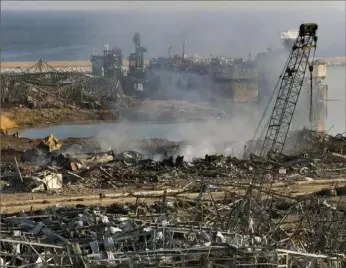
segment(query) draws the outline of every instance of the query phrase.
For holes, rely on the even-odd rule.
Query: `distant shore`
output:
[[[60,68],[79,67],[91,67],[91,62],[89,61],[48,61],[47,63],[54,68]],[[8,61],[4,62],[1,62],[1,69],[16,68],[21,67],[19,68],[25,69],[29,68],[37,63],[39,61]]]
[[[87,67],[91,67],[91,62],[89,61],[46,61],[51,67],[56,68],[68,68]],[[29,68],[36,64],[39,61],[5,61],[0,63],[0,69],[9,69],[16,68],[21,67],[19,68],[25,69]],[[123,64],[125,67],[129,64],[128,60],[123,60]],[[148,64],[148,63],[147,59],[146,61],[145,59],[144,64]]]

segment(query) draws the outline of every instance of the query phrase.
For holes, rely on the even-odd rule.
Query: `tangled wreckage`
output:
[[[72,153],[70,145],[64,146],[51,135],[34,149],[39,152],[40,160],[24,153],[21,163],[2,163],[2,180],[7,182],[4,193],[13,186],[17,187],[20,179],[26,191],[44,191],[48,193],[83,192],[86,188],[99,189],[98,205],[50,205],[49,198],[43,205],[32,200],[32,210],[18,213],[2,212],[1,260],[4,267],[124,267],[331,267],[340,268],[345,266],[346,227],[345,179],[336,179],[346,168],[346,139],[342,136],[333,137],[306,130],[303,134],[304,153],[294,156],[285,156],[275,161],[252,157],[248,160],[242,160],[232,156],[210,155],[187,163],[179,153],[182,145],[161,141],[142,143],[141,152],[127,151],[118,154],[114,152],[82,153],[75,147],[76,153]],[[317,185],[326,181],[333,186],[306,194],[294,190],[294,186],[302,188],[306,185]],[[158,156],[161,152],[161,159],[146,158],[144,153]],[[168,158],[162,150],[173,155]],[[83,204],[83,198],[76,200]],[[43,209],[35,210],[36,206]]]
[[[94,109],[100,108],[102,102],[112,100],[116,100],[119,95],[119,84],[115,79],[109,78],[99,78],[88,75],[85,70],[65,69],[55,69],[45,62],[40,60],[39,62],[26,70],[11,70],[1,73],[1,89],[2,103],[3,107],[10,105],[23,105],[29,108],[43,108],[62,107],[67,106]]]
[[[184,146],[189,146],[188,140],[180,143],[163,140],[133,141],[127,145],[138,151],[100,151],[89,142],[80,146],[64,144],[52,135],[43,140],[34,148],[24,151],[21,161],[1,162],[3,192],[19,191],[18,184],[26,191],[39,191],[55,194],[86,192],[88,188],[98,193],[97,197],[83,196],[68,200],[60,199],[61,205],[55,204],[58,199],[32,200],[21,201],[15,212],[16,201],[2,202],[1,233],[1,266],[6,267],[218,267],[278,267],[285,268],[312,267],[344,268],[346,264],[345,252],[346,244],[346,192],[345,179],[341,177],[346,169],[346,139],[344,135],[332,136],[315,131],[305,129],[290,136],[299,154],[282,154],[307,67],[312,76],[313,64],[312,52],[316,47],[316,24],[302,24],[288,61],[281,76],[275,105],[264,133],[264,138],[251,140],[242,160],[232,155],[208,155],[187,162],[182,154]],[[139,46],[136,51],[142,53],[145,49]],[[23,207],[31,206],[30,210],[18,209]]]

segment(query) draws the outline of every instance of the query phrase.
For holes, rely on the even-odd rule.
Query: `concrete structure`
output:
[[[226,60],[222,60],[215,58],[211,60],[210,69],[210,75],[212,79],[212,85],[215,91],[216,89],[220,96],[233,100],[233,102],[241,102],[239,103],[257,101],[258,95],[258,74],[253,63],[250,61],[244,62],[243,59]]]
[[[111,50],[108,49],[107,43],[104,47],[103,54],[101,55],[94,55],[96,54],[91,55],[92,69],[92,74],[96,76],[115,77],[119,77],[122,75],[123,69],[123,64],[122,53],[121,49],[115,48]]]

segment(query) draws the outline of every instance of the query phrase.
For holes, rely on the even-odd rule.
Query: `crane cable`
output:
[[[311,124],[313,121],[313,102],[312,97],[313,91],[313,87],[312,83],[313,83],[312,79],[313,81],[312,76],[312,71],[310,71],[310,103],[309,116],[309,120]]]
[[[316,49],[316,44],[315,47],[313,54],[311,65],[309,66],[310,76],[310,101],[309,118],[309,122],[312,123],[315,119],[315,113],[313,103],[313,67],[315,55]],[[311,128],[312,130],[312,126],[311,124]]]

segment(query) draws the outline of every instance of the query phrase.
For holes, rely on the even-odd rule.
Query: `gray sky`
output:
[[[171,1],[28,1],[1,1],[1,6],[2,10],[159,10],[192,10],[196,9],[201,10],[255,10],[321,10],[329,9],[340,10],[345,10],[345,1],[181,1],[177,2]]]

